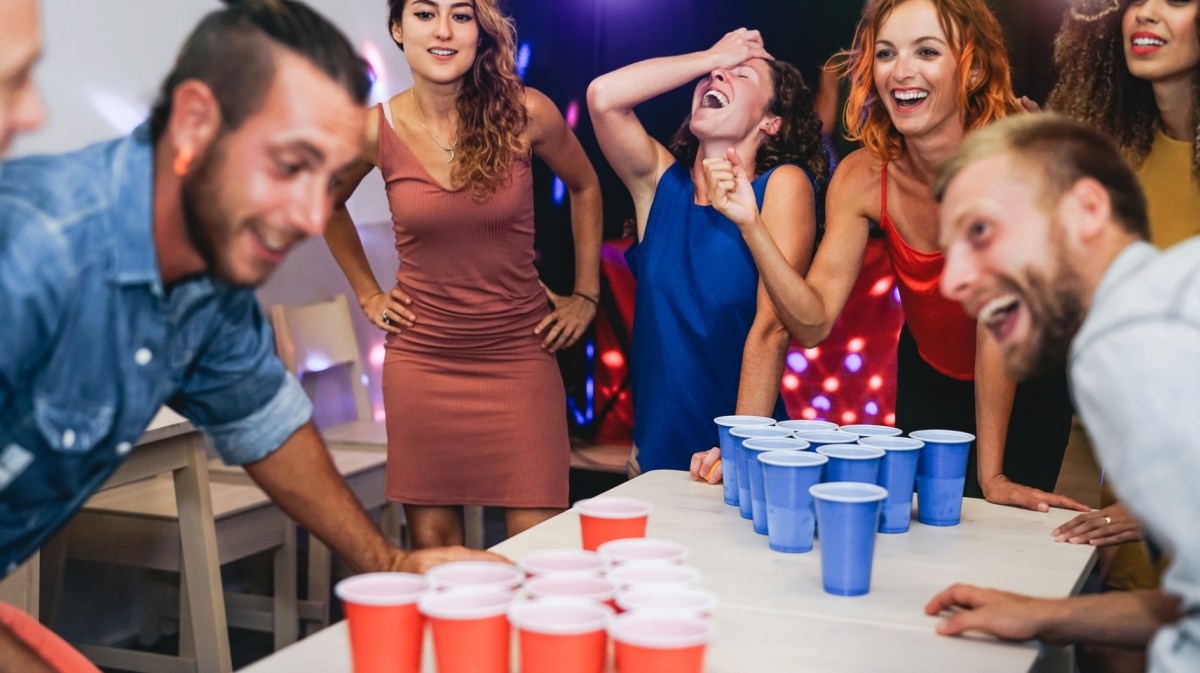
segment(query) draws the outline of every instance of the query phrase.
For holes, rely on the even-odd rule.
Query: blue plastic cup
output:
[[[951,526],[959,524],[968,457],[971,443],[976,437],[968,433],[949,430],[924,430],[910,433],[910,437],[923,441],[924,445],[920,455],[916,480],[918,496],[918,520],[924,524],[938,526]]]
[[[720,416],[714,419],[718,432],[718,446],[721,452],[723,476],[723,493],[725,505],[738,505],[738,497],[736,471],[736,462],[733,458],[735,454],[735,442],[729,433],[732,428],[740,426],[752,426],[756,425],[769,426],[775,424],[775,420],[767,417],[740,415]]]
[[[793,434],[796,438],[809,442],[811,446],[814,450],[822,446],[834,444],[855,444],[859,436],[838,430],[816,430],[814,431],[800,431]]]
[[[801,451],[780,451],[761,453],[758,457],[764,477],[764,500],[768,525],[768,541],[770,550],[789,553],[802,553],[812,550],[816,522],[815,513],[810,487],[820,483],[824,467],[828,459],[824,456],[805,450]]]
[[[763,453],[773,451],[801,451],[809,448],[808,442],[788,437],[777,438],[756,438],[746,439],[743,444],[748,470],[753,527],[756,533],[767,535],[768,531],[762,466],[757,457]]]
[[[785,421],[780,421],[775,425],[796,432],[804,432],[820,430],[834,430],[838,429],[838,425],[834,422],[815,420],[787,420]]]
[[[734,441],[734,455],[736,462],[736,478],[738,497],[738,504],[740,515],[747,520],[752,519],[752,504],[749,481],[749,469],[746,452],[744,448],[744,441],[751,438],[786,437],[791,437],[791,431],[771,426],[743,426],[730,429],[730,433]]]
[[[828,482],[810,487],[810,492],[814,498],[818,523],[821,530],[821,552],[823,587],[827,593],[843,596],[857,596],[869,593],[875,540],[882,504],[888,492],[878,485],[855,482]]]
[[[830,458],[825,470],[824,481],[831,482],[857,482],[878,484],[880,466],[885,455],[885,450],[857,444],[831,444],[816,448],[817,452]]]
[[[868,424],[853,424],[839,427],[841,431],[857,435],[861,437],[877,437],[898,436],[903,434],[902,430],[891,426]]]
[[[901,437],[864,437],[859,440],[860,445],[881,449],[886,452],[880,467],[878,485],[888,490],[889,496],[884,502],[879,531],[883,533],[904,533],[909,530],[912,511],[912,500],[920,452],[925,443],[917,439]]]

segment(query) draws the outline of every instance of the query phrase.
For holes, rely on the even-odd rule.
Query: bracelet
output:
[[[588,295],[581,292],[576,291],[572,293],[572,296],[577,296],[582,298],[591,303],[598,308],[598,299],[592,297]]]

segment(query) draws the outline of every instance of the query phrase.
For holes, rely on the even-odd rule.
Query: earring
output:
[[[174,172],[178,177],[182,177],[186,175],[194,158],[194,151],[192,145],[183,145],[178,151],[174,160],[173,167]]]

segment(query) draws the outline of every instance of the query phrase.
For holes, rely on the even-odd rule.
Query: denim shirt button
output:
[[[134,355],[135,362],[140,366],[145,366],[152,360],[153,354],[148,348],[143,347],[137,350]]]
[[[69,449],[72,448],[76,440],[76,434],[72,429],[68,429],[63,432],[62,439],[62,444],[65,449]]]
[[[117,456],[125,456],[131,451],[133,447],[131,443],[127,442],[121,442],[116,445],[115,449]]]

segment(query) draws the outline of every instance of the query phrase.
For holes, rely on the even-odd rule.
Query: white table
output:
[[[685,472],[653,471],[613,489],[609,494],[641,498],[655,503],[647,535],[680,541],[692,551],[687,562],[703,572],[702,585],[718,594],[717,639],[708,651],[707,673],[733,673],[810,670],[913,673],[933,671],[1025,672],[1036,668],[1041,650],[1036,643],[1005,643],[983,638],[945,638],[933,633],[937,618],[925,616],[923,606],[937,592],[955,582],[967,582],[1040,596],[1064,596],[1077,592],[1095,560],[1093,548],[1053,542],[1050,531],[1073,515],[1058,509],[1046,514],[1002,507],[971,499],[964,501],[962,524],[954,527],[930,527],[914,522],[908,534],[878,536],[871,593],[851,598],[826,595],[821,588],[819,546],[806,555],[770,552],[765,536],[754,534],[750,523],[721,501],[721,489],[691,481]],[[246,673],[351,672],[344,622],[244,669]],[[493,548],[514,559],[537,549],[580,546],[578,515],[570,510]]]

